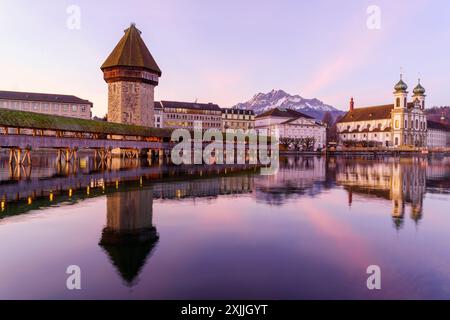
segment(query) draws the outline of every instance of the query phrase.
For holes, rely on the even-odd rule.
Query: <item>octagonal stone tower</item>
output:
[[[154,126],[154,87],[158,85],[159,78],[162,73],[141,37],[141,32],[136,27],[134,23],[129,28],[124,31],[124,35],[101,67],[104,74],[104,79],[108,84],[108,121],[111,122],[131,124],[152,127]]]

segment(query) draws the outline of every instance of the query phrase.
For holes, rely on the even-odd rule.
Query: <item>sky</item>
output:
[[[450,1],[446,0],[348,0],[344,1],[326,0],[307,1],[293,0],[149,0],[108,1],[62,0],[0,0],[0,36],[2,40],[0,66],[0,90],[72,94],[94,102],[93,115],[103,116],[107,110],[107,86],[99,68],[133,21],[141,31],[143,39],[162,71],[159,85],[155,90],[155,99],[218,103],[222,107],[229,107],[248,100],[258,93],[278,89],[307,98],[317,98],[342,110],[347,110],[350,97],[354,97],[356,107],[392,103],[393,87],[399,78],[401,69],[411,92],[419,77],[427,91],[427,106],[450,105]]]

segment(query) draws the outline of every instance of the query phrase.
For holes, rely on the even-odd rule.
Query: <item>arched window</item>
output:
[[[405,129],[409,128],[408,127],[408,121],[409,120],[405,119]]]
[[[396,107],[400,107],[400,99],[399,96],[396,100]]]
[[[416,119],[416,129],[419,129],[419,126],[418,119]]]

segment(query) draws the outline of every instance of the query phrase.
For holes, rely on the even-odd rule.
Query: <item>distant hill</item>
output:
[[[443,106],[441,107],[434,107],[427,109],[426,110],[428,120],[429,120],[437,122],[441,122],[441,117],[445,118],[444,119],[444,123],[449,124],[450,126],[450,106]]]
[[[273,90],[267,93],[259,93],[254,95],[251,99],[246,102],[239,103],[231,108],[239,109],[252,110],[257,114],[260,114],[264,112],[277,107],[281,107],[298,111],[313,117],[319,120],[322,120],[326,112],[330,112],[333,118],[335,119],[339,116],[344,114],[344,112],[315,98],[311,99],[304,98],[299,95],[291,95],[282,90]]]

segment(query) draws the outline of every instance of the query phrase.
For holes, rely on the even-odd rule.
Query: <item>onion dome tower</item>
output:
[[[426,90],[425,89],[421,84],[420,82],[420,78],[419,77],[417,86],[414,88],[413,93],[413,97],[414,99],[419,101],[420,103],[420,107],[423,111],[425,108],[425,99],[426,95],[425,94]]]
[[[141,37],[141,32],[136,28],[135,24],[131,24],[129,28],[125,30],[125,34],[118,43],[101,67],[104,75],[104,79],[108,84],[108,121],[112,122],[154,127],[154,87],[158,85],[159,78],[162,73]]]
[[[402,74],[400,74],[400,78],[399,82],[395,85],[394,90],[395,104],[395,108],[399,108],[402,109],[406,108],[407,104],[407,96],[408,92],[407,91],[408,87],[406,83],[404,82],[402,78]]]

